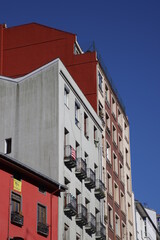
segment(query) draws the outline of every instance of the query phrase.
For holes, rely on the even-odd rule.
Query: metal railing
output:
[[[77,213],[76,220],[78,220],[78,219],[83,221],[84,222],[84,226],[87,222],[87,208],[82,204],[78,204],[77,207]]]
[[[105,192],[105,186],[103,182],[99,179],[96,179],[96,185],[95,190],[99,190],[99,189],[104,192]]]
[[[11,223],[21,226],[23,226],[23,219],[24,219],[23,215],[18,212],[12,211],[11,214]]]
[[[90,181],[95,182],[95,175],[94,171],[90,168],[87,168],[87,179],[92,180]]]
[[[76,198],[70,193],[65,193],[64,206],[64,208],[68,208],[72,209],[76,211]]]
[[[75,171],[78,172],[84,172],[82,173],[86,174],[86,162],[81,158],[77,158],[76,161],[76,167]]]
[[[96,222],[96,237],[100,239],[105,239],[106,237],[106,227],[100,222]]]
[[[43,235],[48,236],[49,232],[49,225],[41,222],[38,222],[37,227],[37,232]]]

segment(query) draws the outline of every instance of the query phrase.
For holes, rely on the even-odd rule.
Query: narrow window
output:
[[[112,177],[107,171],[107,186],[108,192],[111,196],[112,194]]]
[[[110,118],[108,113],[106,113],[106,130],[109,135],[110,135],[111,131],[110,130]]]
[[[63,240],[69,240],[70,239],[69,236],[69,226],[66,224],[64,224],[64,233]]]
[[[111,148],[108,142],[106,142],[106,152],[107,162],[108,160],[111,164]]]
[[[119,236],[120,236],[120,220],[117,214],[115,216],[115,225],[116,235]]]
[[[98,72],[99,86],[100,91],[102,92],[102,86],[103,80],[102,76],[100,72]]]
[[[80,105],[76,100],[75,102],[75,122],[76,126],[80,127]]]
[[[110,228],[113,228],[113,210],[109,204],[108,206],[108,223]]]
[[[64,103],[68,108],[69,102],[69,91],[70,91],[68,87],[65,85],[64,90]]]
[[[114,125],[112,125],[112,134],[113,142],[117,147],[117,131]]]
[[[110,102],[109,89],[107,85],[105,87],[105,99],[106,103],[110,106]]]
[[[119,189],[117,184],[115,182],[114,185],[114,198],[115,202],[119,205]]]
[[[89,139],[89,135],[88,132],[89,134],[88,129],[89,125],[88,124],[88,117],[86,113],[84,113],[84,136],[88,139]]]
[[[12,192],[11,197],[11,223],[21,227],[22,225],[23,227],[23,217],[21,209],[21,196],[19,194]]]
[[[116,117],[116,103],[113,97],[112,98],[112,113],[114,117],[115,119]]]
[[[118,174],[118,159],[115,153],[113,153],[113,157],[114,169],[115,173]]]
[[[47,210],[46,206],[42,205],[38,203],[37,208],[37,231],[40,235],[41,234],[45,236],[48,236],[49,232],[49,227],[47,223]]]
[[[12,138],[7,138],[9,139],[5,139],[5,154],[10,154],[12,149]]]

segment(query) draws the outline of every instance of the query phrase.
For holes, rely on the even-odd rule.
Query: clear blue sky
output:
[[[125,104],[130,124],[131,153],[133,190],[135,194],[135,198],[160,213],[160,194],[159,190],[160,156],[159,152],[160,144],[160,93],[160,72],[160,0],[136,0],[132,1],[126,0],[115,0],[111,1],[107,0],[95,1],[91,0],[71,1],[62,0],[55,1],[51,0],[43,1],[30,0],[24,1],[20,0],[12,1],[1,1],[0,14],[0,23],[6,23],[8,27],[31,22],[36,22],[53,27],[72,32],[77,34],[80,45],[85,49],[94,41],[102,56],[104,61]]]

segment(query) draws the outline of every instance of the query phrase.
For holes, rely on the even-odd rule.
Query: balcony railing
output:
[[[86,162],[81,158],[77,158],[76,161],[76,166],[75,173],[78,179],[79,178],[81,180],[86,178],[87,176]]]
[[[77,206],[77,210],[76,221],[77,225],[79,225],[81,227],[87,224],[87,208],[82,204],[78,204]]]
[[[101,240],[105,240],[106,238],[106,229],[104,225],[100,222],[97,222],[96,225],[96,239]]]
[[[85,180],[85,184],[88,189],[96,188],[95,187],[95,173],[91,170],[93,169],[87,168],[87,176]]]
[[[73,216],[75,216],[77,214],[76,203],[76,199],[75,197],[70,194],[72,193],[65,193],[64,202],[64,211],[66,215],[70,218]]]
[[[75,149],[71,146],[70,145],[66,145],[64,148],[64,162],[66,166],[70,169],[75,167],[76,165],[76,153]]]
[[[86,230],[86,232],[90,235],[94,234],[96,231],[96,220],[95,216],[91,213],[88,213],[87,216],[87,225],[85,226]]]
[[[97,179],[96,181],[95,194],[96,198],[100,200],[101,199],[105,197],[105,186],[103,182],[101,180]]]
[[[42,235],[47,236],[48,236],[49,232],[49,225],[41,222],[38,222],[37,227],[37,232]]]
[[[18,212],[12,212],[11,215],[11,223],[12,223],[19,226],[23,226],[23,215],[22,215]]]

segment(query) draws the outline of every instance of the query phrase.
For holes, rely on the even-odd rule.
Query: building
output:
[[[160,214],[157,214],[157,227],[160,234]]]
[[[108,73],[106,68],[101,60],[96,50],[88,51],[84,53],[77,41],[76,35],[34,23],[8,28],[2,24],[0,28],[0,54],[1,60],[0,71],[2,75],[14,78],[23,76],[56,58],[60,58],[73,78],[76,82],[98,115],[102,122],[103,127],[102,136],[102,179],[105,179],[105,183],[107,190],[104,201],[104,216],[106,227],[106,234],[109,239],[116,239],[117,236],[123,239],[134,239],[134,233],[133,214],[134,204],[132,194],[131,164],[130,157],[129,122],[124,107]]]
[[[1,124],[0,130],[1,136],[0,150],[4,153],[17,159],[27,166],[63,184],[65,184],[68,190],[59,198],[58,209],[58,239],[86,239],[106,239],[106,229],[104,223],[104,206],[105,188],[102,169],[102,132],[101,121],[67,70],[59,59],[56,59],[29,74],[19,78],[0,77],[0,88],[1,102],[0,106],[2,117],[0,120]]]
[[[0,153],[0,186],[3,193],[1,194],[0,215],[0,239],[20,240],[27,239],[35,239],[39,240],[47,238],[57,240],[58,238],[58,197],[61,192],[65,191],[65,187],[36,171],[32,169],[20,162],[14,159],[7,155]]]
[[[135,213],[136,231],[136,239],[145,239],[156,240],[160,239],[160,235],[157,228],[156,217],[156,213],[155,211],[144,207],[140,202],[136,200],[135,203]]]

